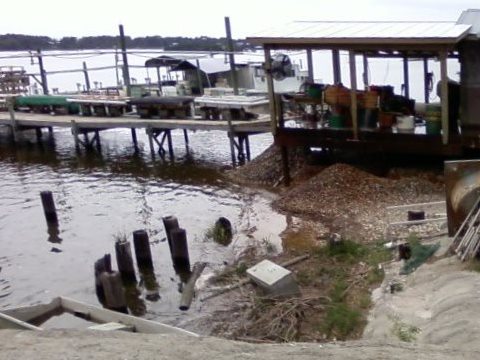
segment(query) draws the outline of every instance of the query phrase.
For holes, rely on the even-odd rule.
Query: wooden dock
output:
[[[174,157],[171,131],[179,129],[184,131],[185,144],[188,148],[188,130],[203,130],[207,131],[216,130],[227,132],[230,141],[233,165],[250,160],[249,135],[270,132],[270,115],[263,115],[257,119],[248,121],[204,120],[195,118],[177,119],[142,119],[137,116],[125,115],[121,117],[89,117],[74,115],[55,115],[15,112],[0,113],[0,125],[9,127],[14,141],[15,141],[19,132],[26,130],[35,130],[39,140],[42,136],[42,129],[48,129],[51,134],[54,127],[71,128],[77,150],[82,146],[88,148],[95,146],[100,150],[100,131],[120,128],[131,129],[133,143],[137,149],[136,129],[145,129],[149,139],[150,148],[153,158],[157,152],[163,158],[168,150],[170,158]],[[167,150],[164,146],[166,141]],[[158,149],[154,148],[156,143]]]

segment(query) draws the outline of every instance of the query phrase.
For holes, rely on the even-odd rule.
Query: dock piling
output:
[[[116,256],[118,268],[122,276],[122,279],[126,282],[136,282],[136,278],[130,244],[126,239],[118,239],[115,243]]]
[[[105,272],[110,273],[112,272],[111,263],[111,258],[110,254],[105,254],[103,257],[94,262],[94,266],[95,286],[97,298],[102,305],[105,305],[105,293],[101,282],[100,275]]]
[[[47,224],[58,224],[58,220],[54,201],[52,192],[50,191],[42,191],[40,194],[43,208]]]
[[[133,232],[133,238],[135,253],[137,261],[138,268],[144,270],[153,269],[153,264],[150,246],[148,234],[145,230],[137,230]]]
[[[131,128],[131,133],[132,139],[134,146],[135,151],[138,152],[138,144],[136,130],[135,128]]]
[[[178,219],[174,216],[167,216],[162,218],[163,223],[165,228],[166,235],[170,251],[171,255],[172,253],[172,248],[171,231],[175,229],[178,229],[179,227]]]
[[[122,275],[116,271],[111,273],[104,272],[100,275],[100,279],[102,287],[104,292],[105,298],[105,307],[112,310],[124,313],[128,313],[126,300],[125,293],[122,282]]]
[[[10,116],[10,132],[13,142],[17,142],[17,127],[15,115],[14,106],[14,99],[12,98],[8,98],[8,109]]]
[[[171,244],[172,258],[174,265],[174,267],[178,267],[183,268],[183,267],[190,268],[190,264],[189,257],[187,239],[186,230],[181,228],[176,228],[178,229],[174,229],[170,232],[171,236]]]

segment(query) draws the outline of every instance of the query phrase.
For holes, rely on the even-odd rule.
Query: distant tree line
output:
[[[55,39],[45,36],[35,36],[15,34],[0,35],[0,51],[31,50],[70,50],[93,49],[101,49],[119,47],[119,36],[93,36],[77,38],[75,37],[64,37],[60,39]],[[127,36],[126,43],[128,48],[161,49],[173,51],[177,50],[182,51],[188,50],[199,51],[221,51],[225,50],[226,38],[212,38],[203,36],[194,38],[180,37],[170,37],[152,36],[132,38]],[[254,47],[244,40],[234,40],[234,47],[236,51],[252,50]]]

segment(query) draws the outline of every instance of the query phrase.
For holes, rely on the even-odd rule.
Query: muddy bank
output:
[[[0,359],[5,360],[29,359],[40,360],[63,359],[67,360],[92,359],[102,360],[119,359],[186,359],[204,360],[217,359],[252,359],[259,358],[267,360],[314,359],[389,359],[393,360],[416,359],[422,360],[439,359],[475,359],[480,357],[480,351],[478,346],[466,348],[450,348],[439,345],[423,345],[392,342],[377,342],[363,341],[333,344],[296,343],[292,344],[258,345],[231,341],[208,337],[196,338],[188,338],[170,335],[158,335],[132,334],[121,332],[62,331],[24,332],[3,329],[0,333]]]
[[[272,202],[273,208],[290,216],[322,224],[326,229],[326,233],[335,232],[356,241],[376,241],[384,238],[387,221],[406,221],[406,214],[387,219],[385,211],[386,207],[407,204],[441,201],[445,199],[445,192],[441,169],[429,165],[399,166],[396,162],[390,167],[363,159],[358,159],[352,164],[339,162],[335,163],[333,158],[329,158],[298,148],[291,151],[289,158],[292,180],[291,186],[285,187],[281,185],[282,174],[280,152],[273,146],[251,162],[231,172],[227,176],[233,181],[254,186],[261,185],[278,194],[278,198]],[[430,232],[441,231],[437,227]]]

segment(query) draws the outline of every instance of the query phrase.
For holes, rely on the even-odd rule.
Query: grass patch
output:
[[[398,337],[400,341],[407,342],[412,342],[417,339],[416,338],[417,334],[421,332],[419,328],[415,326],[409,325],[396,319],[392,329],[393,334]]]
[[[323,330],[329,338],[333,336],[340,340],[344,340],[347,339],[348,335],[360,325],[362,316],[360,312],[350,307],[347,304],[340,302],[328,307],[323,326]]]
[[[211,239],[217,243],[226,246],[230,244],[232,240],[232,235],[231,231],[229,231],[223,226],[217,222],[205,231],[205,238],[207,239]]]

